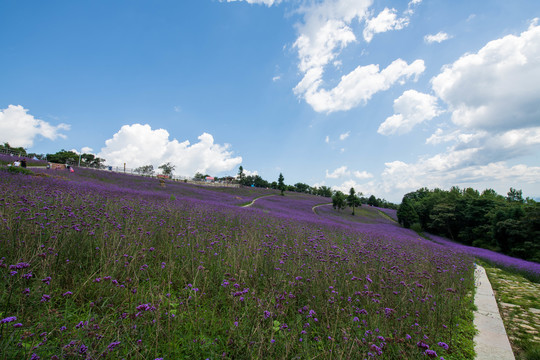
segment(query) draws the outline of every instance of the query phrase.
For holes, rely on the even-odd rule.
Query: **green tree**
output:
[[[46,155],[47,161],[55,163],[64,164],[77,164],[79,159],[79,155],[76,153],[72,151],[67,151],[63,149],[62,150],[54,154],[48,154]]]
[[[269,188],[270,186],[270,184],[260,176],[259,175],[255,175],[254,177],[253,175],[253,183],[255,187],[262,188]]]
[[[397,211],[398,222],[406,228],[410,228],[411,226],[419,221],[418,215],[413,205],[412,201],[408,197],[404,197],[400,206]]]
[[[338,190],[338,191],[335,192],[332,197],[332,202],[333,208],[339,211],[340,210],[344,209],[346,205],[346,197],[344,193]]]
[[[373,206],[377,206],[378,208],[379,204],[379,200],[373,195],[371,195],[368,200],[367,203],[368,205]]]
[[[154,174],[154,170],[153,165],[144,165],[146,166],[142,166],[135,169],[134,172],[139,173],[139,174],[149,176]]]
[[[325,186],[321,186],[317,191],[317,195],[325,197],[332,197],[332,191],[330,187]]]
[[[245,177],[245,175],[244,171],[243,166],[239,166],[238,176],[240,184],[241,182],[242,184],[242,182]]]
[[[100,158],[95,156],[96,155],[90,154],[85,153],[80,155],[80,161],[81,165],[88,167],[96,168],[100,168],[104,167],[103,163],[105,162],[105,159]]]
[[[27,154],[26,150],[22,147],[14,147],[10,146],[8,142],[5,142],[2,146],[0,143],[0,149],[12,154],[15,154],[21,156],[26,156]]]
[[[351,188],[349,192],[349,194],[346,199],[346,202],[348,206],[352,207],[352,214],[354,217],[355,213],[355,207],[357,207],[361,206],[360,198],[357,196],[354,188]]]
[[[175,171],[175,166],[173,165],[169,162],[168,162],[164,164],[163,164],[158,167],[158,169],[162,170],[162,173],[163,175],[172,176],[174,169]]]
[[[309,193],[310,187],[309,185],[302,183],[296,183],[294,186],[295,190],[293,191],[304,193]]]
[[[284,192],[286,188],[284,181],[284,177],[283,177],[282,173],[280,173],[278,179],[278,189],[281,191],[281,195],[284,196]]]
[[[522,190],[518,190],[513,188],[510,188],[510,190],[507,194],[507,201],[510,202],[516,202],[523,203],[524,201],[523,197],[522,196]]]

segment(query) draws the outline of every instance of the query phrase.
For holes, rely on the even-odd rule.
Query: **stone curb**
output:
[[[476,265],[475,276],[476,289],[475,302],[477,309],[474,314],[474,324],[478,332],[474,339],[476,356],[476,360],[515,360],[515,358],[503,324],[491,285],[487,276],[485,270],[482,266]]]

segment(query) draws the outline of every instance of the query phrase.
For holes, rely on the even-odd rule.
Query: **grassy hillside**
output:
[[[115,358],[144,359],[216,358],[349,358],[422,359],[428,357],[463,359],[473,358],[471,317],[473,291],[473,258],[421,238],[378,213],[376,209],[364,208],[354,217],[317,206],[327,200],[301,193],[262,197],[250,207],[239,206],[265,194],[265,190],[209,188],[170,181],[163,186],[155,179],[78,169],[74,174],[43,169],[40,177],[0,172],[0,287],[0,359]]]

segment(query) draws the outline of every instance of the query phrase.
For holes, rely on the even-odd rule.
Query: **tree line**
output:
[[[53,154],[47,154],[29,153],[22,147],[16,147],[10,146],[7,142],[2,145],[0,143],[0,149],[10,153],[25,157],[38,159],[39,160],[44,160],[55,163],[72,165],[79,164],[86,167],[103,168],[104,166],[105,159],[97,157],[93,154],[84,153],[82,154],[78,154],[73,151],[68,151],[63,149]]]
[[[338,190],[333,192],[332,198],[332,202],[334,209],[338,210],[342,210],[348,206],[352,208],[352,215],[356,214],[355,213],[354,209],[362,204],[366,204],[370,206],[392,209],[397,209],[398,205],[390,202],[384,199],[378,198],[373,195],[366,197],[361,193],[356,193],[355,189],[351,188],[348,195]]]
[[[485,190],[481,193],[471,188],[462,189],[453,186],[449,191],[439,189],[429,190],[425,188],[404,195],[402,202],[397,211],[398,220],[401,225],[419,232],[424,231],[438,235],[447,237],[463,244],[497,251],[501,253],[531,261],[540,262],[540,204],[534,200],[529,198],[524,199],[521,190],[511,188],[506,197],[498,194],[492,189]]]

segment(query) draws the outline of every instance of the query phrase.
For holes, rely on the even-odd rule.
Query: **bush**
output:
[[[3,170],[13,174],[17,174],[32,175],[35,173],[26,168],[20,167],[10,166],[2,169]]]
[[[423,230],[421,224],[417,222],[413,224],[412,224],[410,228],[412,230],[419,234],[421,234]]]

